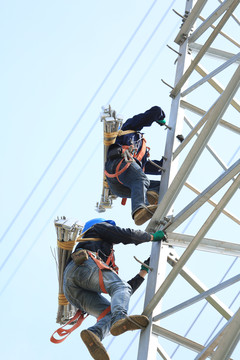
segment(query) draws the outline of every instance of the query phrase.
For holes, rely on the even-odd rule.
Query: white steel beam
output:
[[[197,302],[205,299],[211,295],[216,293],[217,292],[227,288],[227,287],[232,285],[239,281],[240,281],[240,274],[237,275],[232,277],[232,278],[225,281],[220,284],[217,285],[206,291],[202,292],[202,293],[187,300],[178,305],[174,306],[170,309],[166,310],[159,314],[154,316],[153,321],[157,321],[163,319],[168,316],[173,314],[190,306],[197,303]],[[214,305],[215,309],[216,307],[216,302]],[[210,300],[209,303],[211,303]],[[220,306],[219,309],[220,311]]]
[[[227,170],[228,167],[227,166],[221,158],[220,160],[220,158],[214,150],[210,145],[206,145],[206,148],[218,163],[223,169],[224,171]],[[185,123],[191,128],[189,129],[193,129],[194,127],[188,118],[185,115],[184,119]],[[196,190],[187,183],[184,184],[198,194],[198,191]],[[198,136],[199,134],[197,131],[196,135]]]
[[[152,250],[150,260],[150,266],[153,266],[157,271],[150,272],[148,279],[145,297],[145,304],[147,304],[151,298],[150,296],[155,293],[157,288],[163,281],[165,277],[166,268],[169,249],[159,244],[155,243],[152,247]],[[158,339],[156,335],[152,335],[152,316],[149,316],[149,325],[145,330],[141,332],[139,342],[138,356],[137,360],[152,360],[156,359],[158,342]],[[160,310],[161,303],[157,304]],[[161,246],[161,249],[158,248]]]
[[[237,174],[239,173],[240,169],[240,159],[239,159],[226,171],[222,174],[199,195],[182,210],[173,218],[172,222],[168,227],[168,231],[173,231],[190,216],[199,208],[229,181]]]
[[[217,74],[222,71],[226,68],[234,63],[240,59],[240,52],[239,52],[230,59],[226,61],[226,62],[215,69],[207,75],[205,76],[200,80],[181,93],[182,98],[203,84]]]
[[[183,109],[180,108],[180,94],[172,101],[169,122],[169,126],[171,127],[171,131],[168,130],[164,155],[167,160],[165,161],[164,166],[166,170],[162,175],[161,180],[161,186],[159,196],[159,202],[163,198],[172,180],[175,176],[177,171],[177,161],[172,162],[172,152],[177,140],[175,135],[181,133],[183,121]],[[154,271],[149,274],[147,281],[146,292],[144,306],[145,307],[154,295],[160,284],[164,281],[165,275],[165,271],[167,264],[167,255],[162,247],[155,243],[151,247],[150,266],[154,268]],[[137,360],[156,360],[158,340],[156,336],[152,334],[152,318],[150,315],[150,323],[148,327],[145,331],[141,332]],[[188,51],[187,43],[185,41],[180,48],[180,51],[182,55],[177,63],[175,82],[176,84],[184,72],[190,61],[191,57]],[[186,1],[186,11],[191,11],[193,0]]]
[[[227,360],[232,353],[238,343],[240,339],[240,307],[239,309],[234,316],[224,332],[223,336],[214,355],[213,354],[212,360]]]
[[[177,263],[171,271],[158,290],[146,307],[143,312],[144,315],[149,316],[156,307],[157,305],[169,288],[180,272],[183,267],[196,249],[199,244],[213,224],[216,220],[223,209],[234,194],[238,188],[240,184],[240,173],[237,178],[226,192],[220,201],[218,205],[212,212],[191,242],[188,247],[182,255]]]
[[[235,54],[224,51],[220,49],[210,47],[205,54],[212,57],[216,59],[217,58],[225,61],[231,59]],[[191,43],[193,44],[189,45],[189,49],[193,51],[198,53],[201,50],[202,46],[201,44],[195,43]],[[237,58],[236,63],[240,63],[240,60],[238,59]]]
[[[226,39],[236,46],[240,48],[240,44],[234,39],[224,32],[222,31],[220,31],[219,34],[223,36]],[[200,15],[199,18],[200,20],[205,21],[205,18]],[[215,29],[216,27],[217,26],[211,25],[211,28]]]
[[[206,148],[210,153],[223,169],[223,170],[227,170],[228,167],[227,166],[221,158],[220,160],[220,158],[214,150],[210,145],[206,145]],[[185,115],[184,119],[185,123],[191,128],[189,129],[193,129],[194,127],[193,125],[187,117]],[[195,191],[197,194],[198,192],[194,189],[191,190]],[[198,136],[199,134],[197,131],[196,135]],[[185,183],[186,186],[189,186],[187,185],[189,184]],[[190,185],[189,188],[191,188]]]
[[[198,353],[204,350],[206,348],[200,344],[180,335],[173,332],[164,328],[154,324],[153,326],[153,330],[154,334],[155,334],[173,342],[190,350]],[[211,349],[210,354],[214,353]],[[232,360],[234,359],[230,358],[226,360]],[[207,357],[203,358],[206,359],[206,358]],[[222,360],[224,359],[219,359]]]
[[[209,15],[209,16],[194,32],[189,38],[189,43],[196,41],[217,19],[231,6],[234,1],[235,0],[226,0],[216,9],[215,9],[213,13]],[[230,17],[231,15],[233,11],[231,11]]]
[[[204,348],[205,347],[189,339],[171,331],[159,326],[155,324],[153,326],[153,333],[166,339],[174,342],[179,345],[183,346],[193,351],[198,352],[202,351]]]
[[[224,90],[224,89],[220,83],[213,78],[212,78],[208,80],[208,83],[212,85],[215,89],[216,90],[221,94]],[[199,64],[198,64],[195,69],[201,76],[206,76],[208,74],[206,70]],[[231,104],[239,113],[240,111],[240,104],[237,99],[232,98]]]
[[[163,360],[171,360],[171,358],[169,356],[160,344],[158,344],[157,349],[158,354],[160,355]]]
[[[203,46],[186,71],[172,91],[171,90],[170,96],[174,98],[180,92],[182,87],[188,79],[194,70],[196,66],[202,58],[221,30],[239,3],[240,0],[233,0],[233,2],[224,15]]]
[[[225,348],[225,350],[231,350],[230,356],[234,347],[232,346],[237,344],[233,343],[226,346],[226,342],[230,340],[230,342],[234,342],[238,341],[239,331],[239,314],[239,309],[235,314],[220,330],[214,337],[207,345],[198,355],[195,359],[196,360],[205,360],[209,355],[215,360],[232,360],[227,356],[225,357],[223,353],[224,349],[220,348],[223,341],[223,348]],[[217,352],[218,348],[214,354],[213,350],[219,345],[220,349],[217,354]],[[216,358],[214,358],[214,357],[216,353],[218,357]],[[234,323],[233,325],[232,327],[232,323]]]
[[[200,293],[202,293],[208,290],[207,286],[200,281],[189,269],[184,266],[180,273],[181,276],[196,290]],[[233,312],[223,303],[214,295],[210,295],[209,297],[206,297],[206,299],[222,316],[228,320],[233,316]],[[175,266],[179,258],[175,250],[173,248],[170,253],[168,258],[168,262],[171,266]]]
[[[232,285],[239,281],[240,281],[240,274],[237,275],[215,286],[208,290],[203,292],[200,294],[169,309],[159,314],[154,316],[153,321],[157,321],[175,313],[200,301],[207,298],[207,297]]]
[[[232,17],[240,26],[240,20],[233,14],[232,13]],[[221,3],[225,0],[217,0]]]
[[[182,108],[186,109],[199,115],[203,115],[207,112],[206,111],[184,100],[181,100],[180,104]],[[219,124],[224,127],[238,134],[240,134],[240,127],[238,127],[226,121],[227,120],[220,119],[220,120]]]
[[[196,250],[208,252],[225,255],[237,257],[240,257],[240,244],[230,242],[226,242],[221,240],[212,239],[208,238],[203,238],[202,240],[196,249]],[[184,234],[168,232],[168,238],[166,244],[167,245],[169,245],[183,248],[187,248],[189,244],[190,244],[194,237],[194,236]]]
[[[169,210],[183,186],[187,178],[201,154],[217,126],[220,119],[227,108],[230,102],[237,90],[239,86],[240,82],[240,65],[239,65],[232,78],[224,91],[215,103],[206,114],[204,117],[208,119],[199,136],[196,140],[175,177],[172,182],[160,203],[159,202],[158,207],[153,216],[147,228],[147,232],[151,232],[159,227],[161,219],[166,216]]]
[[[239,219],[228,211],[224,209],[224,210],[221,212],[235,222],[240,225],[240,219]],[[185,186],[187,187],[197,194],[198,195],[199,195],[202,193],[194,187],[188,183],[186,181]],[[217,205],[218,204],[210,199],[208,199],[207,202],[213,206],[216,207]]]
[[[190,13],[184,22],[177,36],[174,41],[179,45],[187,39],[188,34],[192,28],[193,25],[197,19],[201,12],[207,1],[208,0],[198,0],[196,4],[194,6]]]

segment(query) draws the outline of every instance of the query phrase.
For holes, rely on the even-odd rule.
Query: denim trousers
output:
[[[111,305],[111,311],[100,320],[93,326],[88,329],[96,335],[102,340],[109,332],[112,325],[117,321],[127,316],[128,307],[132,290],[131,286],[120,278],[116,273],[110,270],[102,270],[104,286],[111,299],[111,304],[105,297],[101,295],[102,290],[101,290],[99,282],[99,269],[93,260],[89,257],[82,265],[78,266],[72,260],[67,266],[64,272],[63,286],[64,294],[68,301],[79,309],[97,318],[102,314],[105,309]]]
[[[119,177],[120,183],[116,177],[112,178],[107,178],[108,185],[112,193],[122,198],[131,198],[131,203],[132,217],[138,209],[145,207],[149,205],[147,198],[147,191],[150,190],[159,193],[160,181],[150,180],[148,178],[140,166],[137,162],[133,161],[130,165]],[[120,160],[108,160],[105,165],[106,170],[110,173],[114,173],[117,164]],[[126,164],[124,160],[120,167],[120,171]]]

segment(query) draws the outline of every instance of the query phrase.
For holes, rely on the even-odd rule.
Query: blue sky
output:
[[[161,106],[165,112],[167,122],[170,111],[171,101],[168,88],[160,80],[174,84],[176,54],[167,48],[166,44],[178,49],[173,42],[182,21],[171,9],[184,13],[185,1],[177,0],[172,2],[135,0],[131,1],[47,1],[35,2],[24,0],[20,2],[11,0],[1,4],[0,36],[2,49],[0,94],[2,102],[0,111],[2,129],[0,136],[2,153],[1,160],[1,267],[0,284],[3,334],[1,352],[3,358],[21,360],[27,358],[48,360],[80,356],[86,360],[90,357],[76,330],[61,346],[50,343],[49,338],[58,326],[55,322],[57,307],[57,292],[58,284],[54,260],[50,248],[56,248],[56,235],[53,222],[57,215],[78,218],[81,223],[99,215],[95,210],[96,202],[100,200],[102,185],[103,159],[102,126],[99,117],[102,107],[109,104],[126,119],[155,105]],[[188,267],[210,286],[214,286],[222,277],[234,260],[231,256],[215,256],[199,252],[189,262]],[[144,260],[150,253],[149,243],[136,247],[119,245],[116,251],[121,276],[127,280],[136,274],[139,268],[132,255]],[[212,140],[212,144],[227,164],[231,164],[239,158],[239,138],[219,128]],[[200,160],[203,171],[193,170],[189,180],[202,190],[223,171],[205,152]],[[109,347],[109,352],[113,359],[135,359],[138,345],[137,339],[124,356],[124,351],[135,334],[128,334],[115,339]],[[151,148],[151,159],[159,159],[163,155],[167,131],[154,124],[146,132],[146,137]],[[239,226],[222,217],[208,236],[235,242],[239,234]],[[112,209],[102,215],[107,218],[113,218],[119,226],[136,228],[130,216],[130,200],[124,208],[117,198]],[[188,296],[194,296],[195,292],[187,286],[185,291],[179,294],[179,287],[183,286],[180,279],[166,297],[167,307],[175,305],[176,293],[180,302]],[[184,334],[192,320],[186,316],[186,324],[176,314],[176,319],[162,322]],[[199,90],[200,102],[206,110],[216,97],[216,92],[209,88],[208,96]],[[141,313],[143,306],[143,286],[132,298],[130,309],[137,302],[134,312]],[[185,189],[176,205],[176,213],[195,196]],[[223,300],[229,305],[239,289],[238,283],[231,291],[222,292]],[[239,193],[229,204],[229,210],[239,217]],[[231,108],[225,118],[237,126],[239,122],[239,114]],[[234,70],[234,66],[218,77],[224,86]],[[195,234],[195,225],[191,222],[183,225],[189,234]],[[173,358],[188,360],[187,354],[180,349]],[[210,213],[212,208],[206,205],[199,213],[199,217]],[[163,341],[167,351],[171,354],[176,346]],[[226,27],[237,37],[236,24],[232,23]],[[237,260],[227,277],[235,275],[239,264]],[[83,323],[82,329],[95,322],[92,317]],[[193,314],[198,314],[202,304],[193,305]],[[209,70],[215,65],[212,59],[204,63]],[[198,326],[204,326],[204,320],[208,315],[207,309]],[[227,50],[234,53],[238,51],[234,46],[229,44]],[[210,328],[214,328],[220,317],[216,315]],[[194,338],[198,332],[197,328],[188,336]],[[196,122],[200,118],[191,114],[191,121]],[[111,340],[110,336],[104,343],[106,347]],[[187,135],[188,128],[184,126],[183,133]],[[204,343],[206,338],[198,341]]]

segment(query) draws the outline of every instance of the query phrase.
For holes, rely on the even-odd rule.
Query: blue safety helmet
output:
[[[106,220],[102,218],[95,218],[93,219],[92,219],[86,222],[81,233],[82,236],[85,232],[86,232],[94,225],[98,223],[106,222],[111,224],[112,225],[116,225],[115,221],[111,220]]]

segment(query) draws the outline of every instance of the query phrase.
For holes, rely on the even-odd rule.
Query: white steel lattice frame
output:
[[[240,85],[240,53],[233,54],[210,46],[217,37],[222,36],[239,49],[239,43],[222,30],[226,23],[230,20],[240,23],[234,12],[239,4],[240,0],[229,0],[221,1],[218,7],[205,20],[201,13],[208,0],[187,0],[183,22],[175,41],[179,45],[175,83],[170,94],[172,101],[169,122],[171,129],[168,133],[164,155],[166,159],[164,165],[165,171],[162,175],[158,207],[146,229],[149,233],[163,228],[168,233],[168,242],[160,244],[153,242],[150,266],[155,270],[148,276],[143,314],[149,317],[150,323],[146,330],[141,332],[137,360],[155,360],[159,354],[161,359],[172,360],[161,344],[161,338],[167,339],[194,352],[197,359],[205,359],[222,360],[230,358],[240,339],[240,309],[233,313],[214,293],[240,280],[240,273],[224,282],[209,289],[192,273],[184,265],[197,250],[231,256],[240,257],[240,245],[237,243],[207,238],[205,236],[220,214],[225,214],[235,224],[240,224],[239,218],[224,208],[240,188],[240,162],[239,158],[229,169],[207,142],[219,126],[240,135],[240,128],[229,121],[221,119],[228,107],[232,106],[239,116],[240,108],[239,102],[234,98]],[[191,305],[202,299],[208,301],[216,311],[224,317],[227,322],[214,338],[205,346],[160,326],[158,320]],[[206,148],[224,170],[223,174],[215,179],[202,193],[187,181],[189,175],[197,163],[202,153]],[[179,274],[200,294],[161,313],[161,306],[165,295]],[[194,236],[174,232],[174,230],[206,203],[212,204],[212,211]],[[209,84],[220,94],[207,111],[198,106],[197,101],[193,104],[186,101],[185,96],[205,84]],[[173,217],[173,205],[184,185],[198,196]],[[238,65],[233,75],[229,77],[227,87],[223,88],[213,77],[232,64]],[[200,62],[210,56],[225,61],[222,65],[209,73],[204,69]],[[181,133],[184,121],[189,125],[190,131],[181,144],[177,146],[176,135]],[[192,148],[185,156],[181,165],[178,169],[178,158],[190,141],[194,142]],[[187,110],[202,117],[194,127],[184,112]],[[210,198],[224,186],[228,187],[218,204]],[[191,78],[194,70],[203,77],[188,88],[187,83]],[[208,37],[202,46],[194,41],[207,32]],[[173,246],[186,248],[180,258]],[[167,262],[172,268],[166,276]],[[196,53],[194,58],[191,51]]]

